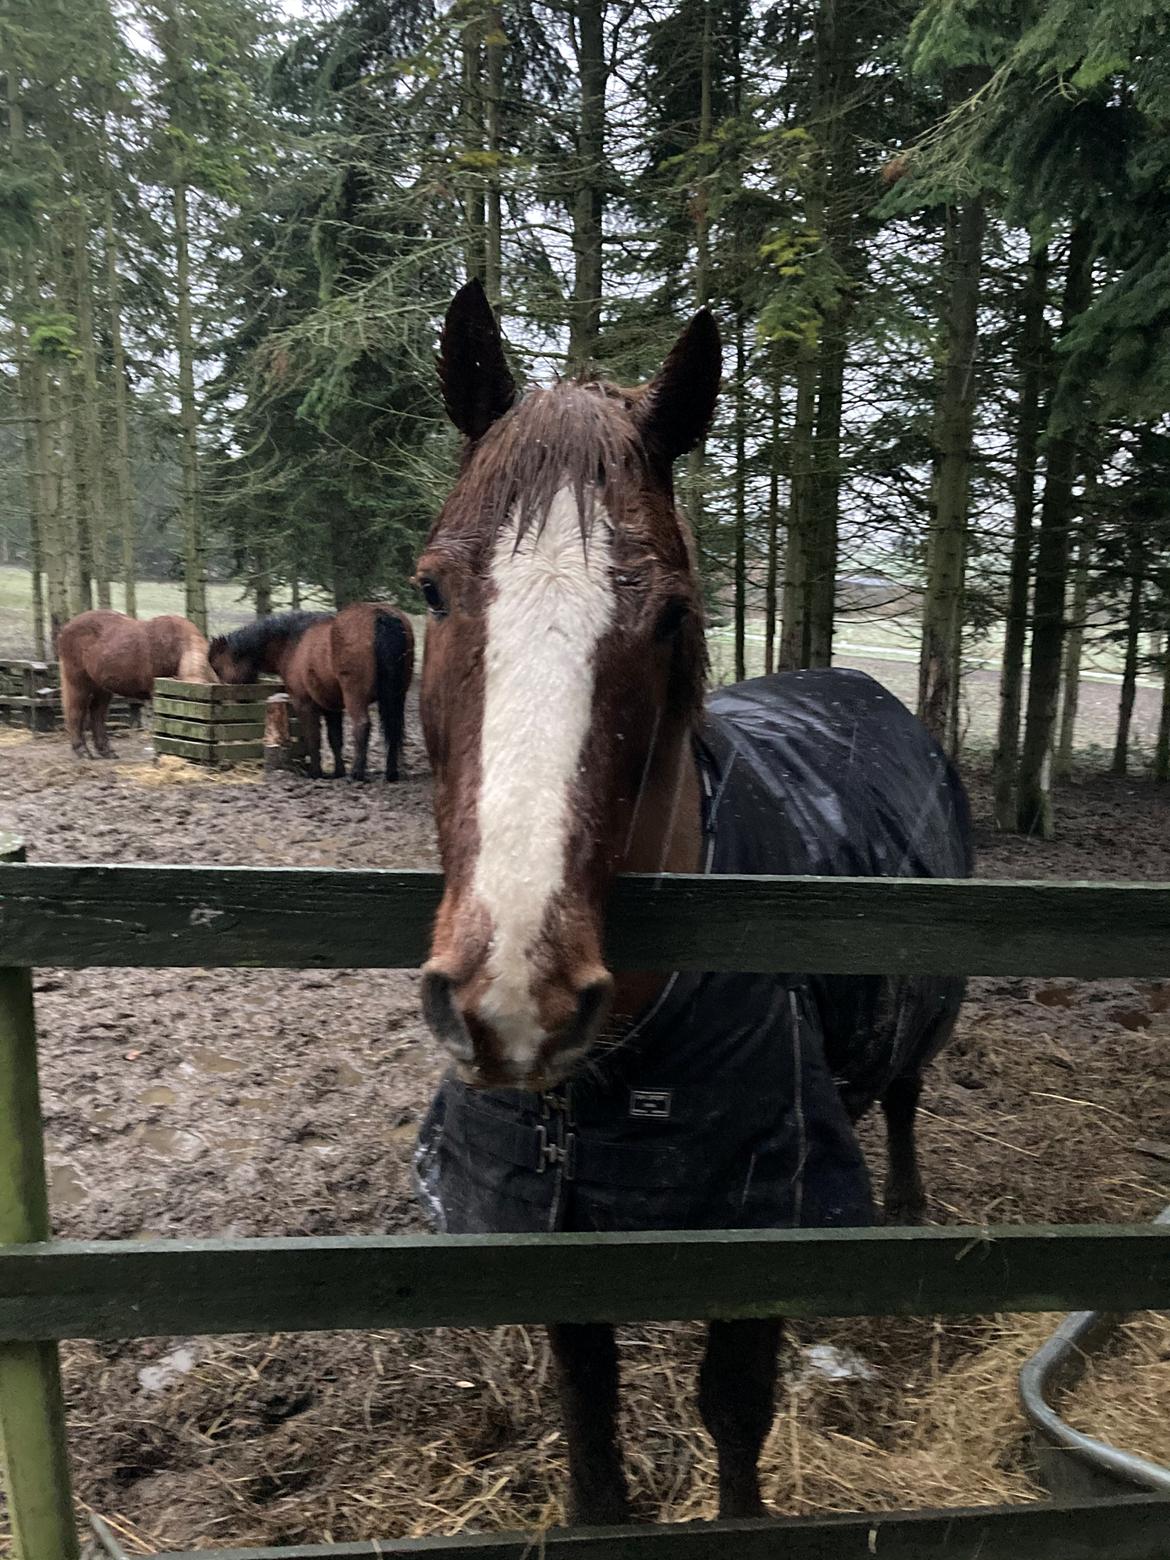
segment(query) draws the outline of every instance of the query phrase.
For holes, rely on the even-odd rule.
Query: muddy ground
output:
[[[408,1173],[415,1125],[441,1069],[419,1020],[412,972],[39,971],[36,984],[55,1228],[64,1237],[373,1233],[421,1228]],[[232,1543],[323,1541],[553,1522],[559,1515],[561,1441],[545,1349],[538,1335],[503,1329],[489,1333],[170,1340],[66,1349],[65,1363],[79,1499],[110,1521],[131,1553]],[[1170,1163],[1148,1150],[1170,1140],[1170,982],[975,981],[953,1046],[930,1076],[920,1137],[938,1222],[1142,1220],[1170,1201]],[[877,1321],[802,1328],[789,1346],[786,1400],[764,1460],[766,1491],[779,1510],[1018,1499],[1036,1494],[1014,1397],[1014,1371],[1046,1326],[1044,1320],[961,1323]],[[412,741],[403,784],[359,786],[151,763],[147,737],[118,735],[118,763],[75,763],[63,739],[0,730],[0,824],[24,835],[33,859],[398,867],[435,865],[424,760]],[[972,775],[982,873],[991,876],[1170,880],[1170,789],[1085,775],[1063,791],[1057,843],[997,838],[989,828],[986,784]],[[645,1510],[679,1518],[712,1513],[713,1466],[690,1401],[698,1329],[652,1328],[631,1334],[628,1346],[633,1479]]]

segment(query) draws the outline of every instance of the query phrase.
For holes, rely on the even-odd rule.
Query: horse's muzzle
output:
[[[510,1057],[491,1024],[474,1012],[465,1012],[459,1003],[457,981],[443,968],[431,964],[423,968],[421,991],[423,1016],[430,1030],[456,1063],[462,1081],[479,1088],[515,1088],[540,1091],[564,1082],[587,1056],[606,1021],[613,994],[613,980],[606,971],[596,972],[575,992],[575,1004],[571,1019],[543,1037],[530,1055],[521,1060]]]

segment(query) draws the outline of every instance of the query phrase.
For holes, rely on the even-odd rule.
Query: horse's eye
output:
[[[419,580],[419,589],[430,612],[436,616],[445,616],[447,609],[441,592],[435,581],[429,578]]]

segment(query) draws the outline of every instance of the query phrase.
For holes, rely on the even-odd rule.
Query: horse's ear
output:
[[[713,315],[706,308],[694,316],[670,352],[656,378],[645,389],[635,413],[647,451],[669,464],[696,446],[705,435],[713,416],[722,374],[721,341]]]
[[[438,368],[446,409],[452,422],[468,440],[475,442],[514,404],[517,392],[515,382],[507,366],[499,328],[482,284],[475,278],[464,285],[449,305],[442,332]]]

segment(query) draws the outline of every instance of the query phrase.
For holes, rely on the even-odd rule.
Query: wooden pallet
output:
[[[154,683],[154,747],[157,754],[165,754],[212,766],[257,761],[263,757],[266,699],[281,686],[275,681],[237,685],[193,683],[171,678],[159,678]]]
[[[59,663],[24,660],[0,660],[0,723],[25,727],[40,732],[59,730],[63,725]],[[141,707],[124,699],[114,699],[107,715],[107,724],[131,728],[139,724],[135,714]]]

